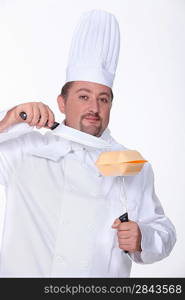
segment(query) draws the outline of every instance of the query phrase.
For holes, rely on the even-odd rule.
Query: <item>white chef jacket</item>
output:
[[[55,130],[42,134],[27,124],[21,123],[11,127],[7,130],[0,134],[0,183],[4,185],[6,194],[6,203],[3,234],[0,255],[0,277],[130,277],[132,261],[142,264],[152,263],[160,260],[169,255],[176,241],[175,227],[165,215],[162,207],[154,191],[154,177],[151,165],[146,162],[140,173],[134,176],[102,176],[94,164],[102,151],[121,150],[127,149],[118,143],[111,137],[109,129],[106,129],[100,138],[89,135],[68,127],[61,123]],[[142,252],[126,253],[118,247],[117,232],[111,226],[115,219],[128,209],[129,219],[138,223],[142,236],[141,244]],[[123,179],[126,187],[127,201],[127,209],[124,197],[123,186]],[[7,112],[1,112],[0,119],[4,117]]]

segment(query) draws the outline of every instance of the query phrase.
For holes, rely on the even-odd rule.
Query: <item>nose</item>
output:
[[[89,107],[89,110],[93,112],[94,113],[98,113],[99,111],[99,103],[97,99],[91,99]]]

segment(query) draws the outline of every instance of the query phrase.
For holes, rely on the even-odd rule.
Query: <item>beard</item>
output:
[[[95,115],[89,114],[88,115],[82,116],[80,120],[80,131],[85,132],[83,133],[91,134],[91,135],[99,137],[102,133],[102,121],[100,117]],[[90,121],[88,125],[84,124],[84,119],[89,116],[89,117],[92,116],[98,118],[98,121],[93,124],[94,123],[90,124]]]

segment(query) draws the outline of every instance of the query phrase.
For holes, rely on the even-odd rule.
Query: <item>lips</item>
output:
[[[84,119],[97,121],[100,119],[94,118],[88,118],[90,117]]]
[[[100,119],[94,118],[85,118],[85,121],[86,119],[88,123],[94,124],[100,121],[98,120]]]
[[[99,118],[91,116],[87,117],[85,117],[86,120],[93,121],[99,121]]]

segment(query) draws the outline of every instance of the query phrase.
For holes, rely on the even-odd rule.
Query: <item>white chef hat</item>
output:
[[[100,10],[93,10],[83,14],[74,32],[70,49],[67,69],[66,70],[66,82],[73,81],[88,81],[102,84],[112,88],[114,78],[118,60],[120,47],[120,38],[119,25],[115,17],[110,13]]]

